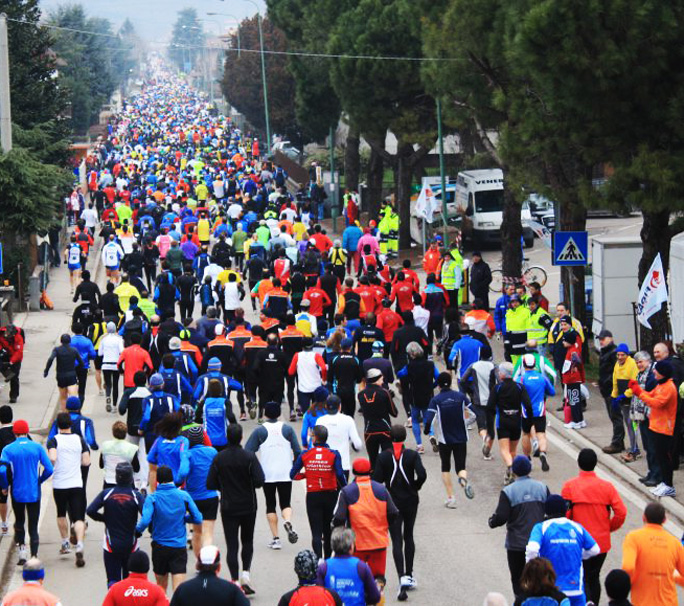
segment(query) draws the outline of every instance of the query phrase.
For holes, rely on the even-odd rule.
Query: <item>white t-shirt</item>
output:
[[[427,330],[428,324],[430,317],[430,312],[421,306],[415,305],[412,311],[415,325],[421,328],[427,335]]]
[[[98,355],[102,357],[102,370],[117,370],[117,365],[120,355],[124,349],[124,342],[122,337],[116,333],[107,333],[102,338],[98,350]]]
[[[91,229],[96,227],[98,223],[98,215],[97,211],[93,208],[87,208],[82,212],[81,217],[85,222],[86,227],[91,228]]]
[[[53,489],[83,488],[83,482],[81,468],[81,458],[83,452],[88,452],[89,448],[81,436],[77,434],[63,434],[59,433],[46,443],[48,450],[57,449],[57,457],[52,478]]]
[[[337,413],[324,415],[318,418],[316,425],[322,425],[326,427],[328,431],[328,436],[327,443],[331,450],[337,450],[340,454],[342,466],[343,470],[347,471],[351,470],[350,452],[350,442],[357,451],[361,449],[363,445],[359,435],[353,418],[340,412]]]

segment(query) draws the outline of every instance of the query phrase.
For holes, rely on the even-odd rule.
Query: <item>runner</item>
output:
[[[272,401],[267,403],[264,408],[266,420],[264,424],[253,431],[245,446],[245,450],[258,454],[265,478],[263,488],[266,504],[266,516],[273,537],[268,546],[276,551],[282,548],[278,530],[278,516],[276,510],[276,493],[280,506],[284,529],[290,543],[297,543],[298,537],[291,522],[292,512],[291,502],[292,484],[289,473],[292,467],[293,460],[297,459],[301,452],[295,432],[292,427],[278,420],[281,413],[281,402]]]

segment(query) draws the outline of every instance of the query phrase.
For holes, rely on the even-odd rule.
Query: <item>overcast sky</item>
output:
[[[219,26],[230,29],[236,21],[230,17],[217,16],[213,17],[206,16],[206,12],[228,13],[240,20],[255,13],[254,6],[246,0],[80,0],[88,15],[106,18],[111,21],[116,30],[127,17],[132,21],[140,37],[152,42],[166,42],[176,19],[178,10],[188,7],[195,7],[200,18],[208,21],[202,25],[209,34],[215,34]],[[62,4],[78,4],[79,0],[41,0],[41,6],[46,14]],[[255,0],[263,13],[265,9],[265,0]]]

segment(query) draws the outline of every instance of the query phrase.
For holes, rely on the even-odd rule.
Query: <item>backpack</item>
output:
[[[126,348],[132,344],[131,338],[133,334],[140,334],[142,337],[143,331],[143,321],[138,317],[134,317],[125,323],[124,328],[124,341]]]

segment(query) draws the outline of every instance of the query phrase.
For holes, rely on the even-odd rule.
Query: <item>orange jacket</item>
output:
[[[43,588],[40,584],[32,582],[26,582],[23,586],[14,591],[7,594],[2,601],[3,606],[24,606],[28,605],[37,606],[59,606],[61,603],[58,597],[53,595]]]
[[[438,271],[441,261],[441,256],[438,248],[434,248],[431,246],[426,252],[422,263],[424,271],[428,274],[431,273],[438,275]]]
[[[677,409],[677,401],[678,395],[676,386],[672,380],[669,379],[663,383],[658,384],[654,389],[649,392],[643,390],[636,381],[630,381],[629,386],[635,396],[650,407],[650,416],[649,427],[653,432],[673,436]]]
[[[349,523],[356,535],[356,549],[362,551],[386,548],[389,544],[388,530],[391,519],[395,517],[396,507],[384,486],[370,480],[370,476],[357,476],[354,483],[343,489],[338,502],[338,509],[347,506]],[[338,517],[338,511],[334,516]]]
[[[684,576],[684,545],[660,525],[647,523],[643,527],[628,534],[623,543],[623,552],[622,567],[630,576],[632,584],[631,593],[631,600],[634,606],[670,606],[679,604],[675,584],[684,584],[684,577],[674,577],[675,570]]]
[[[611,547],[610,533],[620,528],[625,521],[627,510],[615,487],[610,482],[598,478],[595,472],[580,471],[578,476],[567,481],[562,488],[561,494],[569,503],[568,518],[579,523],[588,531],[598,544],[602,553],[608,552]]]

